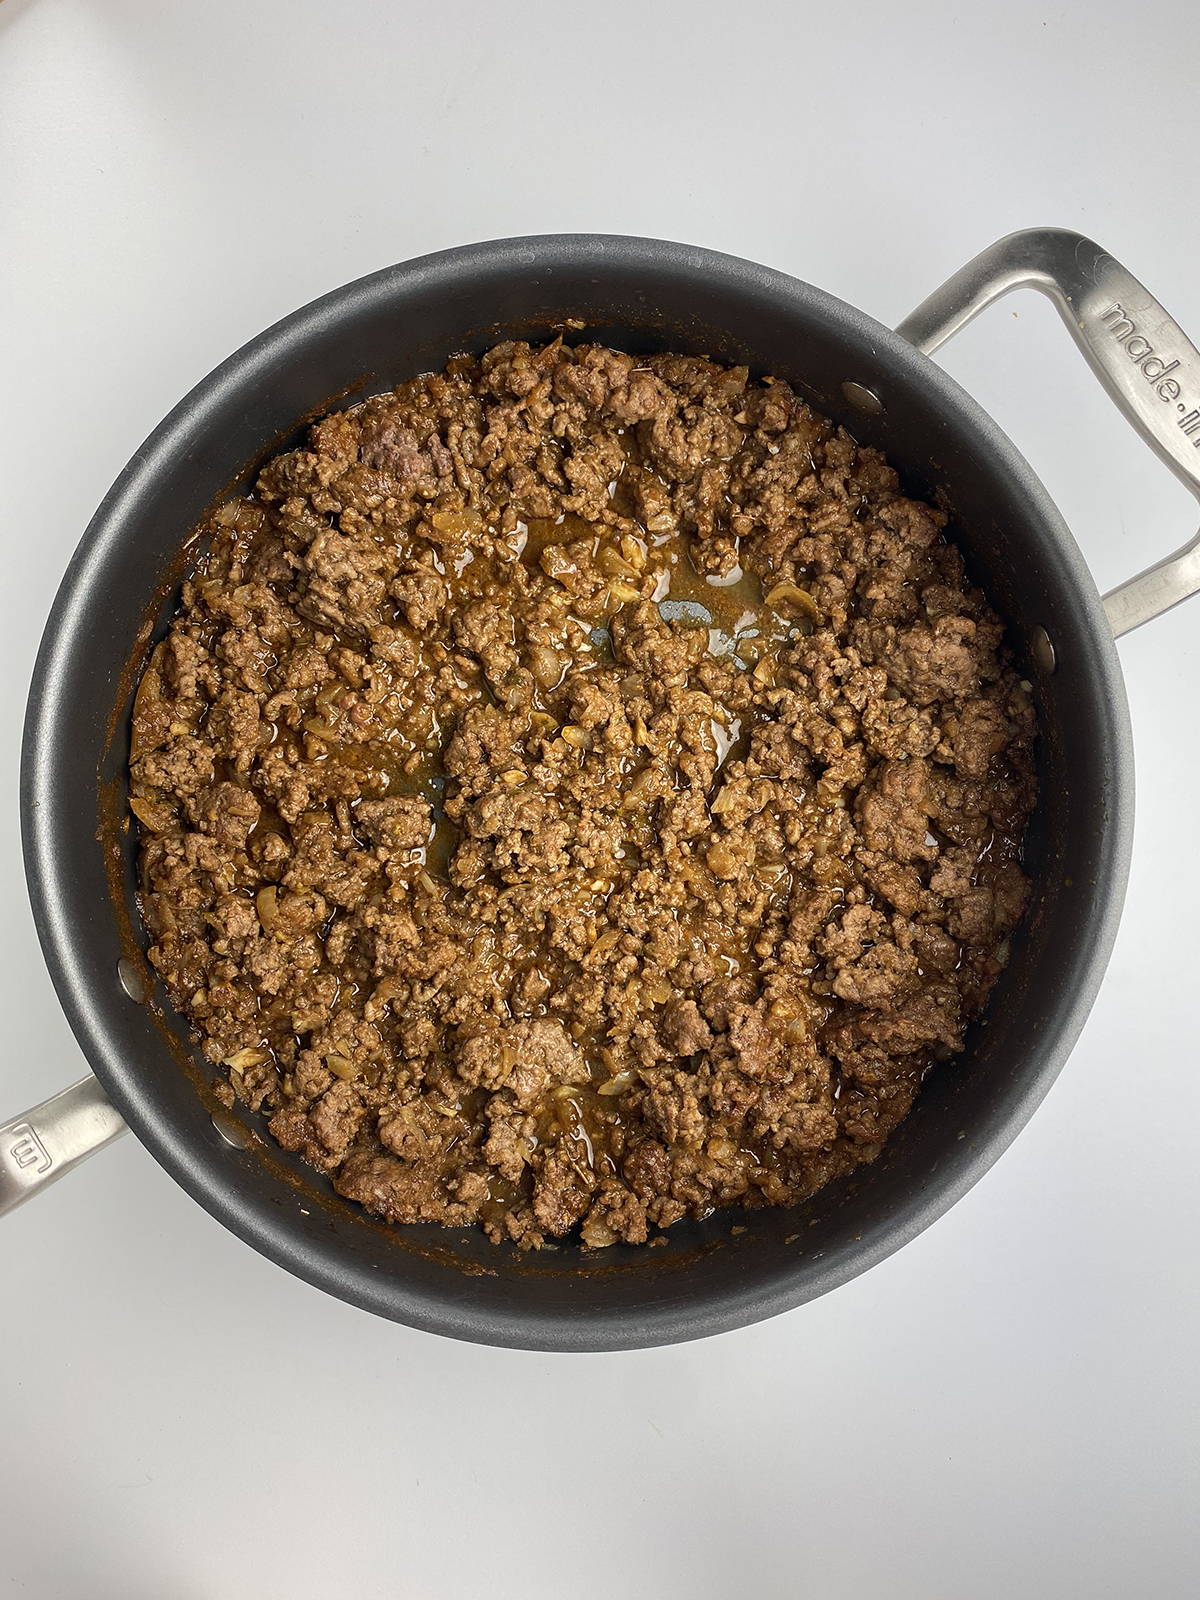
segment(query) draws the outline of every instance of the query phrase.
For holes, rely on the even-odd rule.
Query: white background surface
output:
[[[0,1227],[3,1344],[1,1577],[9,1592],[55,1600],[400,1597],[404,1600],[675,1600],[1125,1599],[1182,1600],[1196,1594],[1197,1037],[1200,600],[1122,642],[1140,768],[1138,833],[1127,911],[1109,975],[1085,1034],[1041,1112],[991,1174],[939,1224],[883,1266],[807,1309],[700,1345],[616,1356],[557,1357],[465,1347],[372,1319],[292,1279],[223,1232],[128,1138]],[[24,697],[44,617],[72,549],[110,481],[163,413],[220,359],[282,314],[343,281],[421,252],[481,238],[558,229],[646,233],[721,248],[797,274],[892,322],[993,237],[1034,222],[1079,227],[1111,249],[1200,339],[1200,159],[1193,115],[1200,31],[1194,5],[971,3],[465,4],[439,0],[5,0],[0,7],[0,520],[5,601],[0,638],[0,999],[4,1020],[0,1115],[10,1115],[75,1079],[84,1068],[41,963],[27,906],[18,842],[17,765]],[[1049,305],[1028,292],[1005,302],[948,348],[944,361],[1028,454],[1107,588],[1193,533],[1195,504],[1107,406]]]

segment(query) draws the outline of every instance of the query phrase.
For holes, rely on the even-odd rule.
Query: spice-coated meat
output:
[[[142,904],[155,967],[221,1073],[218,1092],[264,1113],[277,1140],[328,1174],[339,1193],[391,1221],[471,1224],[530,1248],[574,1230],[595,1250],[725,1205],[792,1205],[881,1151],[933,1061],[952,1057],[999,975],[1027,897],[1020,844],[1033,801],[1034,710],[1001,645],[1002,625],[965,574],[942,511],[905,497],[885,460],[806,407],[787,385],[693,357],[630,355],[557,341],[540,349],[512,342],[318,421],[303,447],[268,463],[253,494],[224,506],[136,696],[130,800],[141,831]]]

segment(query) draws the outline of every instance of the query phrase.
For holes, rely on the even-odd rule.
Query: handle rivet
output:
[[[1056,651],[1045,629],[1038,625],[1031,637],[1031,648],[1034,659],[1043,672],[1048,675],[1055,673],[1057,662]]]
[[[146,996],[145,985],[142,977],[133,963],[123,956],[117,963],[117,972],[120,983],[128,997],[137,1004],[144,1003]]]
[[[243,1127],[232,1118],[218,1120],[217,1116],[212,1116],[213,1126],[227,1144],[242,1151],[249,1147],[249,1138]]]
[[[846,381],[841,386],[844,397],[855,410],[866,415],[882,415],[885,409],[881,400],[877,394],[865,386],[853,381]]]

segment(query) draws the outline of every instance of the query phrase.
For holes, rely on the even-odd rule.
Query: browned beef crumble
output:
[[[1001,626],[943,535],[944,513],[903,496],[887,462],[799,402],[787,384],[673,354],[643,358],[556,341],[542,349],[510,343],[317,422],[308,443],[267,466],[252,497],[228,503],[137,693],[131,764],[151,960],[224,1077],[219,1092],[268,1114],[274,1137],[331,1176],[337,1192],[396,1222],[481,1223],[491,1238],[535,1247],[576,1227],[593,1249],[727,1205],[791,1205],[881,1151],[933,1060],[952,1056],[999,975],[1028,890],[1017,860],[1034,793],[1031,699],[1001,653]]]

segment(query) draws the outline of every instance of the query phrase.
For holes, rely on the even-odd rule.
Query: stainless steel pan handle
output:
[[[1182,481],[1200,499],[1200,354],[1168,313],[1128,271],[1092,241],[1068,229],[1036,228],[1011,234],[972,259],[898,325],[896,331],[925,354],[930,354],[986,307],[1015,288],[1032,287],[1046,294],[1055,304],[1090,365],[1127,419]],[[1107,594],[1103,602],[1115,636],[1121,636],[1200,591],[1200,532],[1190,543]]]
[[[0,1128],[0,1215],[10,1211],[127,1131],[126,1124],[106,1097],[97,1079],[91,1075]]]

